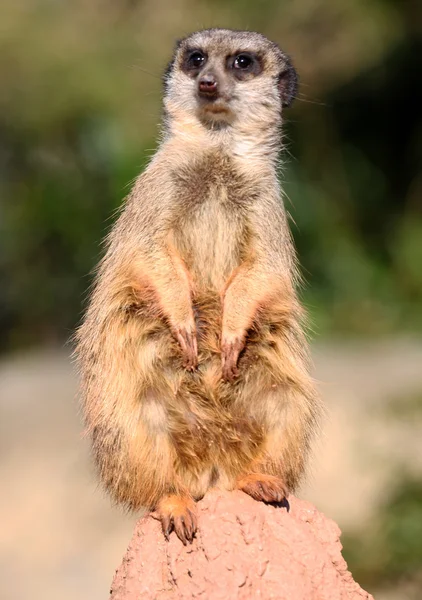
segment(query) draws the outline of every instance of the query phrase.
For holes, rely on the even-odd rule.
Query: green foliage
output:
[[[342,538],[344,556],[355,578],[364,588],[372,590],[392,589],[397,588],[399,596],[411,600],[419,600],[422,580],[422,481],[418,475],[418,466],[411,473],[408,467],[401,466],[399,460],[396,470],[393,489],[386,491],[382,503],[374,513],[369,524],[362,530],[345,533]],[[416,433],[420,430],[422,418],[422,395],[420,390],[414,394],[404,397],[393,397],[384,405],[383,416],[389,421],[400,422],[403,427],[413,428]]]
[[[295,60],[303,83],[295,109],[287,113],[283,174],[297,247],[307,285],[302,294],[317,333],[374,334],[421,327],[422,273],[422,232],[420,160],[422,99],[417,75],[422,54],[415,27],[412,3],[385,3],[374,0],[357,0],[284,3],[273,0],[225,3],[218,0],[184,1],[177,9],[167,0],[155,6],[129,0],[114,3],[104,0],[66,3],[43,0],[18,2],[5,1],[0,38],[2,92],[0,102],[0,330],[3,349],[54,339],[66,340],[80,317],[82,300],[91,280],[90,274],[101,253],[101,241],[132,181],[154,149],[160,110],[161,76],[175,39],[198,27],[215,25],[259,29],[286,48]],[[399,106],[407,109],[396,117]]]
[[[344,535],[342,539],[344,556],[355,578],[364,588],[375,589],[400,584],[415,584],[408,587],[418,587],[418,582],[422,575],[422,482],[411,477],[398,478],[396,490],[380,509],[375,522],[358,535]],[[411,597],[416,599],[420,597],[416,591]]]

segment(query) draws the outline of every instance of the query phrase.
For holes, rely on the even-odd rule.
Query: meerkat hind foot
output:
[[[271,503],[279,503],[284,501],[288,495],[288,488],[282,479],[273,475],[257,473],[251,473],[240,478],[237,483],[236,488],[241,490],[256,500]]]
[[[157,508],[157,513],[161,521],[164,536],[168,540],[173,530],[185,546],[192,542],[197,529],[197,518],[195,504],[193,500],[188,496],[184,496],[172,494],[164,497],[159,501]]]

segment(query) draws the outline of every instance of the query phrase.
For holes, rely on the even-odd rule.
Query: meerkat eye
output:
[[[198,51],[193,51],[190,55],[188,59],[188,66],[195,69],[199,68],[205,64],[206,58],[202,53]]]
[[[253,59],[249,54],[243,53],[237,56],[234,61],[233,65],[235,69],[239,69],[244,70],[249,68],[253,63]]]
[[[262,73],[263,69],[262,61],[258,54],[247,52],[240,52],[240,53],[227,57],[226,67],[234,76],[238,81],[246,81]]]

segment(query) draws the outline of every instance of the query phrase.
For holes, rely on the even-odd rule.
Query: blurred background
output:
[[[292,56],[302,82],[296,105],[287,112],[283,178],[294,235],[306,283],[302,296],[311,318],[316,376],[329,413],[309,480],[300,492],[341,525],[346,559],[358,582],[381,600],[414,600],[422,598],[422,165],[422,13],[419,0],[119,0],[20,0],[3,0],[0,21],[0,475],[1,479],[0,598],[7,600],[104,599],[131,534],[134,518],[113,507],[97,488],[75,401],[77,381],[70,359],[69,337],[80,319],[93,267],[101,255],[101,242],[133,180],[155,149],[161,106],[161,77],[176,39],[198,28],[218,26],[259,30],[278,43]]]

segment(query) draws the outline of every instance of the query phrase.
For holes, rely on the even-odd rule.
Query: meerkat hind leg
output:
[[[157,509],[157,513],[161,521],[164,536],[168,540],[170,535],[173,530],[185,546],[188,542],[192,543],[194,537],[197,529],[197,520],[195,503],[189,495],[184,495],[170,494],[165,496],[158,502]]]
[[[241,490],[256,500],[270,503],[275,502],[280,503],[288,496],[288,488],[281,478],[273,475],[261,473],[249,473],[239,478],[236,484],[236,488]]]
[[[288,387],[284,389],[275,389],[268,393],[262,400],[261,406],[265,406],[264,418],[267,425],[268,431],[261,449],[261,454],[236,481],[236,488],[242,490],[257,500],[268,502],[282,502],[287,496],[289,492],[295,491],[304,471],[306,455],[308,450],[311,433],[317,426],[320,409],[318,400],[310,394],[306,395]]]

